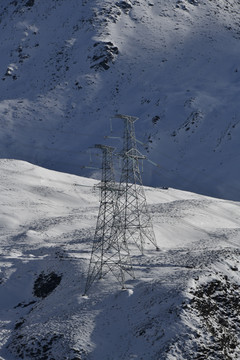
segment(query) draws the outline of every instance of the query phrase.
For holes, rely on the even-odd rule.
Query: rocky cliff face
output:
[[[1,157],[22,159],[54,169],[77,174],[92,175],[80,167],[89,163],[86,149],[96,143],[105,142],[104,136],[110,133],[109,119],[117,112],[140,117],[136,125],[137,136],[145,145],[139,150],[147,152],[149,158],[160,165],[160,169],[149,164],[145,166],[144,183],[158,186],[169,186],[232,199],[239,199],[238,139],[240,135],[239,100],[239,51],[240,29],[239,0],[211,0],[117,1],[98,0],[77,2],[73,0],[48,1],[32,0],[3,0],[0,5],[1,54],[0,65],[0,99]],[[122,136],[122,124],[117,120],[112,120],[114,136]]]

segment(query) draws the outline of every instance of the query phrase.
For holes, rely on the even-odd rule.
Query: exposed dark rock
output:
[[[14,329],[15,330],[19,329],[24,323],[25,321],[25,319],[22,319],[16,323]]]
[[[82,87],[79,83],[78,81],[75,82],[75,86],[78,90],[82,89]]]
[[[27,339],[21,335],[18,335],[13,343],[9,344],[8,348],[13,352],[17,354],[19,359],[29,359],[48,360],[52,359],[53,360],[58,360],[52,356],[52,349],[57,343],[62,341],[64,335],[60,334],[52,334],[48,333],[44,338],[32,336]]]
[[[198,287],[196,291],[192,292],[193,297],[190,302],[189,306],[197,311],[199,317],[209,336],[209,340],[203,343],[198,345],[197,353],[205,356],[205,358],[212,359],[213,357],[221,359],[227,359],[229,360],[235,358],[234,351],[239,345],[239,340],[237,335],[240,330],[240,285],[233,283],[232,284],[226,276],[222,280],[214,279],[208,283],[202,284]]]
[[[13,339],[7,346],[10,352],[14,354],[18,359],[33,360],[31,359],[42,360],[58,360],[62,359],[77,360],[82,360],[83,355],[85,360],[86,358],[84,349],[80,349],[72,348],[66,341],[64,334],[58,333],[52,332],[54,333],[49,332],[44,335],[38,334],[36,328],[36,334],[24,334],[24,329],[22,328],[23,322],[21,325],[20,321],[15,330],[15,335]],[[59,348],[61,349],[61,353],[59,353]],[[19,334],[20,330],[22,332]]]
[[[32,7],[34,4],[35,0],[28,0],[26,4],[25,5],[25,6],[30,7]]]
[[[198,0],[188,0],[188,3],[194,5],[198,5],[199,4]]]
[[[5,73],[5,76],[12,76],[13,69],[9,67],[8,67]]]
[[[177,4],[176,6],[177,8],[181,8],[183,10],[188,10],[184,3],[186,1],[181,0],[177,0]],[[197,0],[185,0],[191,5],[195,5],[195,6],[199,5],[199,1]]]
[[[42,272],[35,281],[33,290],[34,296],[42,298],[44,298],[50,294],[60,283],[62,278],[62,275],[57,275],[56,273],[52,272],[49,274],[45,274]]]
[[[93,45],[95,49],[94,54],[92,58],[92,60],[95,64],[91,66],[91,68],[103,70],[107,70],[110,68],[110,64],[113,64],[119,52],[118,48],[111,42],[98,42]]]
[[[27,59],[31,56],[28,54],[26,54],[20,53],[19,56],[20,59],[23,60]]]
[[[173,131],[171,134],[171,136],[175,137],[181,130],[185,130],[187,133],[190,129],[191,131],[191,133],[195,133],[200,126],[202,121],[204,117],[201,111],[197,111],[192,111],[188,118],[187,119],[178,129]]]
[[[13,308],[15,308],[22,307],[23,308],[27,307],[36,303],[36,301],[32,300],[34,301],[30,301],[29,303],[20,303]]]
[[[176,7],[186,11],[188,11],[187,7],[185,5],[182,0],[178,0],[176,6]]]
[[[117,5],[120,9],[121,8],[122,11],[126,13],[129,13],[130,9],[132,9],[132,6],[129,2],[125,1],[118,1],[120,2],[116,2],[116,7]]]
[[[154,124],[158,124],[156,123],[160,120],[160,116],[157,115],[152,118],[152,123]]]

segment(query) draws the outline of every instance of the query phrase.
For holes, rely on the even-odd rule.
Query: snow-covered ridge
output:
[[[138,139],[144,142],[150,158],[161,165],[161,172],[147,164],[144,179],[145,185],[170,186],[219,197],[239,200],[239,170],[236,165],[239,157],[239,51],[239,0],[219,0],[215,1],[199,0],[141,0],[113,1],[103,0],[79,1],[71,0],[51,1],[3,0],[0,5],[0,51],[0,109],[1,157],[21,159],[56,170],[84,175],[92,175],[81,167],[89,162],[86,149],[96,143],[105,142],[104,136],[109,135],[109,118],[116,113],[124,113],[141,118],[136,125]],[[122,128],[116,120],[113,124],[114,135],[122,136]]]
[[[96,181],[44,169],[22,161],[10,160],[0,160],[0,212],[0,358],[7,360],[54,359],[89,360],[99,359],[99,353],[103,359],[174,359],[182,360],[198,358],[219,359],[234,359],[240,357],[239,318],[240,291],[239,234],[240,203],[212,198],[172,189],[145,188],[160,253],[150,248],[143,257],[133,252],[133,260],[136,279],[127,281],[128,291],[121,291],[114,277],[110,275],[93,285],[88,298],[82,296],[84,289],[98,207],[98,194],[93,190]]]

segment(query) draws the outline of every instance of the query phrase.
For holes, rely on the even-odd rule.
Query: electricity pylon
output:
[[[120,155],[122,158],[122,168],[120,182],[120,190],[117,194],[115,216],[115,220],[113,224],[113,229],[120,224],[120,229],[116,230],[117,240],[120,243],[128,244],[135,243],[143,255],[146,240],[147,241],[151,242],[157,250],[159,250],[154,233],[150,215],[148,209],[139,166],[139,160],[145,159],[145,156],[140,153],[137,148],[134,123],[138,118],[131,116],[118,114],[116,117],[123,119],[124,123],[123,149]]]
[[[130,256],[127,243],[123,243],[115,236],[113,236],[112,229],[113,221],[116,208],[116,197],[119,190],[115,184],[115,180],[113,166],[113,152],[114,148],[109,146],[97,144],[94,146],[102,150],[102,178],[98,187],[100,190],[100,197],[101,195],[99,210],[92,249],[84,295],[86,294],[95,280],[100,279],[109,272],[113,274],[124,288],[126,272],[133,276]],[[115,229],[119,228],[119,224],[115,223]]]

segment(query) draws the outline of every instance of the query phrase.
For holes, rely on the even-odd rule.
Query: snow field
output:
[[[136,249],[132,248],[133,261],[136,280],[127,280],[127,290],[122,291],[115,278],[109,275],[94,284],[86,298],[82,296],[84,288],[98,209],[98,194],[93,191],[94,180],[47,170],[22,161],[10,160],[0,160],[1,192],[1,230],[0,245],[1,249],[0,268],[0,355],[4,360],[29,359],[44,356],[48,359],[99,359],[99,354],[105,359],[186,359],[205,353],[211,359],[214,343],[219,346],[215,350],[218,355],[227,354],[232,358],[239,355],[239,339],[233,324],[239,324],[238,306],[233,302],[239,295],[239,225],[240,203],[217,199],[173,189],[145,188],[156,236],[160,251],[156,252],[147,243],[145,256],[141,256]],[[36,287],[42,278],[48,279],[48,286],[54,274],[62,278],[60,283],[43,297],[37,296]],[[209,324],[220,334],[222,330],[230,334],[235,333],[225,345],[222,336],[214,336],[208,328]],[[212,315],[208,299],[218,307]],[[206,324],[204,309],[209,309],[208,318],[210,322]],[[231,311],[230,320],[225,319],[224,311]],[[201,297],[203,287],[208,294],[209,298]],[[230,299],[224,303],[222,297]],[[223,319],[222,326],[218,319]],[[236,313],[232,312],[234,304]]]

